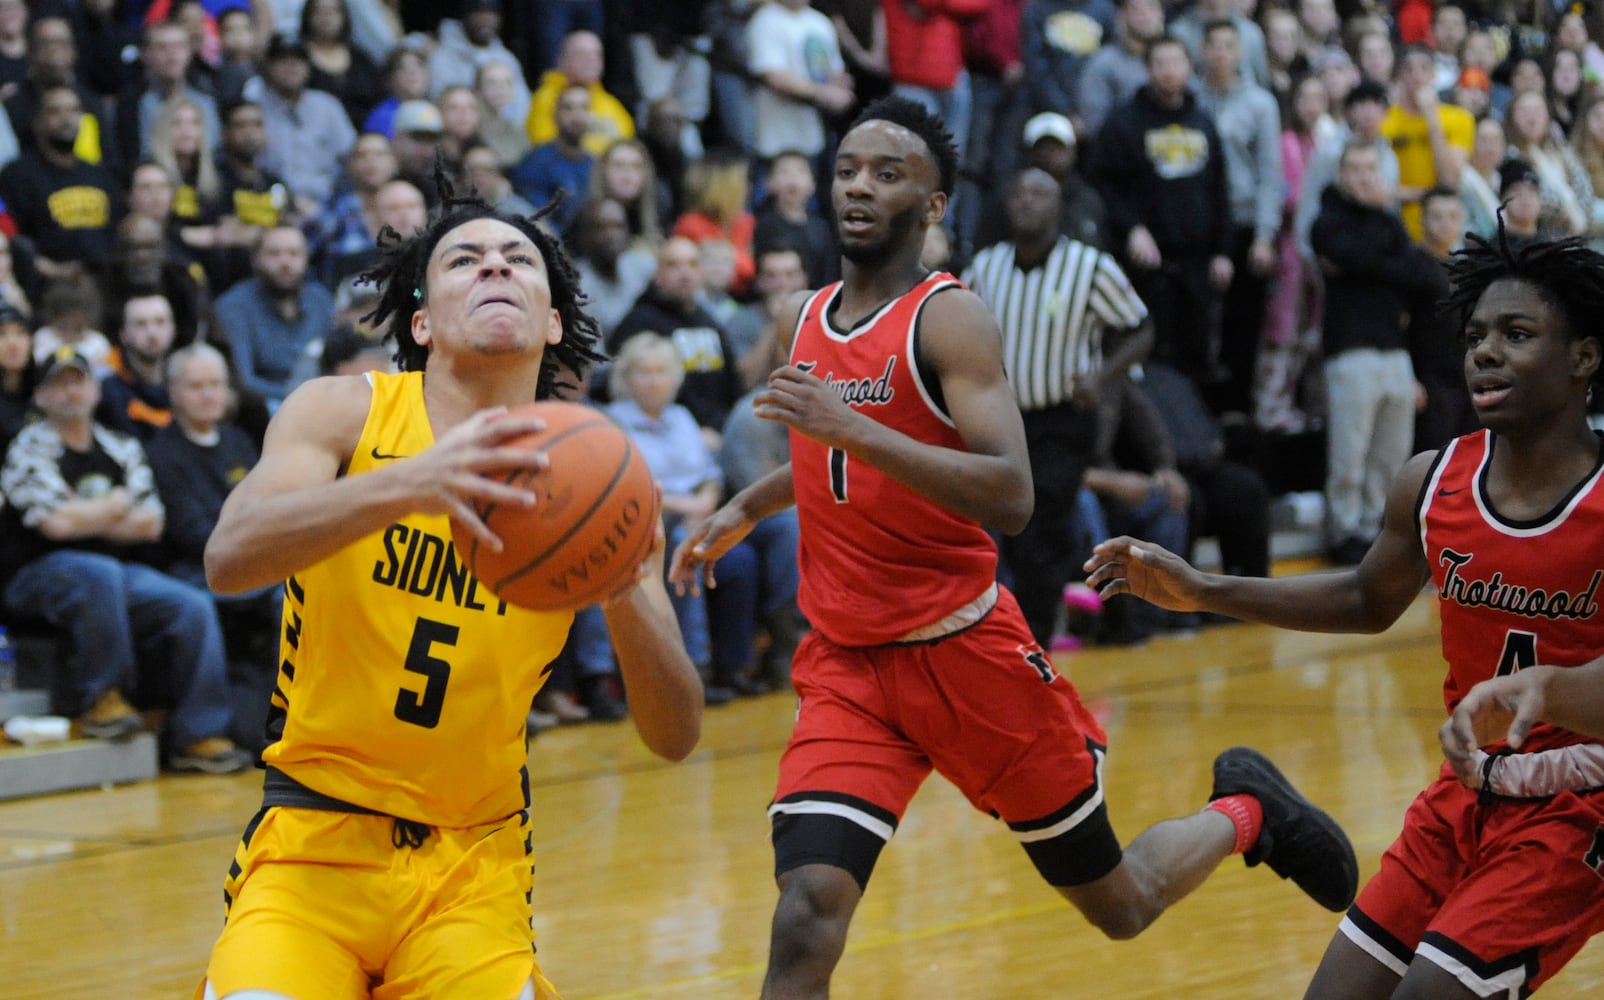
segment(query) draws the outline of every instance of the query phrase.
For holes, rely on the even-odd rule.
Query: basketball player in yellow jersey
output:
[[[206,552],[209,583],[226,593],[285,581],[283,662],[272,705],[263,808],[248,825],[225,886],[228,915],[199,996],[242,999],[556,998],[535,962],[531,924],[532,873],[524,717],[549,661],[564,643],[571,615],[527,612],[501,603],[466,572],[450,541],[453,517],[494,548],[501,544],[474,512],[475,503],[533,504],[536,494],[489,478],[516,469],[556,477],[544,456],[501,445],[541,424],[508,416],[505,407],[554,393],[559,375],[579,377],[596,355],[597,326],[581,309],[576,274],[555,239],[532,219],[498,216],[483,200],[446,195],[432,223],[408,240],[386,231],[376,323],[390,322],[402,374],[325,378],[308,383],[287,398],[269,428],[261,461],[229,498]],[[636,580],[604,605],[638,731],[649,749],[670,760],[687,756],[698,738],[703,695],[664,588],[662,537]]]

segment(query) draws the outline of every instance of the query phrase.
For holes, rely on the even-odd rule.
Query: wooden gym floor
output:
[[[536,915],[542,965],[569,1000],[756,997],[762,978],[774,892],[764,810],[794,710],[791,698],[772,695],[708,712],[701,747],[675,767],[650,758],[627,725],[575,727],[542,734],[532,745],[537,855]],[[1043,885],[1003,827],[974,811],[939,777],[926,784],[877,870],[835,980],[835,995],[848,998],[992,1000],[1003,998],[1298,998],[1338,921],[1271,874],[1230,859],[1205,886],[1133,943],[1106,942]],[[1431,603],[1423,598],[1391,632],[1370,638],[1299,635],[1244,625],[1211,629],[1192,639],[1163,639],[1136,649],[1086,652],[1059,662],[1105,719],[1113,747],[1105,771],[1112,815],[1124,842],[1155,820],[1196,810],[1206,800],[1213,754],[1237,742],[1261,747],[1349,829],[1366,878],[1398,829],[1404,808],[1437,770],[1442,670]],[[221,922],[221,883],[241,829],[257,807],[260,779],[255,773],[236,777],[167,777],[140,785],[0,805],[0,996],[16,1000],[70,997],[188,998]],[[1604,996],[1604,942],[1594,941],[1541,995],[1554,999]]]

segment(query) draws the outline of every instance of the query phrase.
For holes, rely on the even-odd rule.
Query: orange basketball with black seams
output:
[[[476,512],[505,547],[495,553],[454,520],[452,527],[455,544],[479,582],[510,604],[537,611],[572,611],[608,598],[628,584],[651,549],[660,515],[653,477],[642,454],[626,432],[603,412],[582,404],[545,400],[512,408],[510,415],[544,420],[545,430],[503,442],[502,446],[544,451],[551,463],[546,471],[517,470],[504,475],[505,482],[536,492],[536,503],[527,508],[495,503],[476,506]]]

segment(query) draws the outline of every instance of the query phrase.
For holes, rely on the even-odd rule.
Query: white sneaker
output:
[[[69,737],[70,722],[67,718],[58,716],[23,716],[13,717],[5,721],[3,729],[6,737],[15,742],[29,747],[45,743],[66,741]]]

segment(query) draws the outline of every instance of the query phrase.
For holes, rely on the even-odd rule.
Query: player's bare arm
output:
[[[795,504],[795,495],[790,462],[772,471],[737,494],[694,529],[676,549],[670,562],[669,582],[681,590],[702,586],[715,587],[714,563],[744,538],[760,520]]]
[[[508,417],[500,410],[484,410],[442,435],[432,448],[356,477],[342,476],[366,421],[372,391],[362,376],[320,378],[304,384],[287,398],[269,426],[260,461],[227,499],[206,550],[207,582],[217,592],[232,593],[277,583],[409,513],[445,513],[459,520],[489,545],[501,546],[471,508],[475,501],[532,504],[534,494],[487,478],[486,473],[519,468],[545,468],[545,456],[515,448],[497,448],[498,442],[540,429],[541,421]]]
[[[1011,534],[1022,529],[1031,516],[1034,496],[1022,422],[1002,370],[1000,334],[993,318],[979,298],[962,289],[941,292],[920,317],[921,364],[928,366],[939,379],[947,409],[966,448],[962,451],[919,442],[854,410],[818,377],[789,365],[776,371],[755,401],[760,416],[781,421],[812,438],[870,464],[916,492],[953,511]]]
[[[704,696],[701,680],[684,647],[679,625],[664,582],[666,535],[660,518],[653,547],[634,584],[602,605],[624,684],[629,693],[630,716],[647,749],[670,761],[682,760],[691,752],[699,738]]]
[[[1382,531],[1360,565],[1351,569],[1278,578],[1251,578],[1202,573],[1176,555],[1155,544],[1124,536],[1099,543],[1085,566],[1089,584],[1107,597],[1127,592],[1159,606],[1179,611],[1208,611],[1288,629],[1316,632],[1380,632],[1395,623],[1429,579],[1429,570],[1420,546],[1413,510],[1435,453],[1424,453],[1411,459],[1394,482],[1387,503]]]

